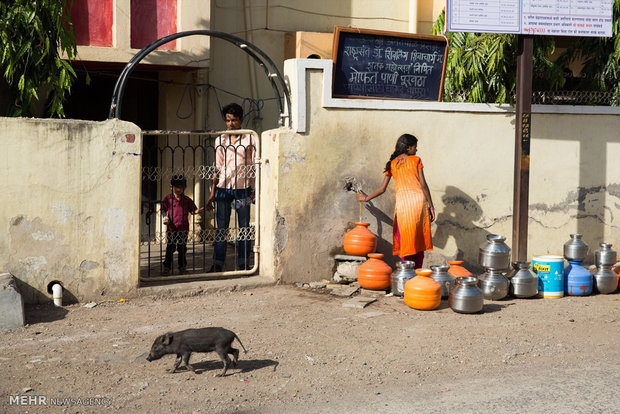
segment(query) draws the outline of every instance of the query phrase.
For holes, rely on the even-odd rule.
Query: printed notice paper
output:
[[[612,37],[613,0],[447,0],[446,13],[446,32],[476,32],[526,34],[564,36]]]

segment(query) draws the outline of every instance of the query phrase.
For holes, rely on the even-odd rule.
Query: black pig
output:
[[[195,369],[188,363],[192,352],[208,352],[215,351],[224,363],[224,370],[215,376],[224,376],[232,361],[232,366],[236,368],[239,354],[239,350],[232,347],[232,342],[236,339],[241,345],[246,354],[247,351],[236,334],[229,330],[219,327],[209,327],[207,328],[189,329],[177,332],[167,333],[156,338],[152,346],[150,353],[146,359],[150,361],[156,360],[167,354],[176,354],[177,356],[172,373],[174,373],[182,360],[187,368],[195,372]],[[233,360],[231,361],[227,354],[233,354]]]

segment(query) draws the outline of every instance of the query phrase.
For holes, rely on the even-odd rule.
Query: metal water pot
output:
[[[477,277],[458,277],[456,281],[455,287],[450,290],[449,297],[449,305],[456,313],[477,313],[482,311],[483,307],[483,294],[477,285],[478,281]]]
[[[595,252],[595,264],[597,267],[604,266],[612,266],[616,263],[617,259],[617,255],[615,251],[611,249],[612,244],[608,243],[600,243],[601,249]]]
[[[538,294],[538,277],[531,269],[530,262],[523,261],[512,262],[513,270],[506,275],[510,283],[509,290],[510,294],[518,298],[526,298],[534,296]]]
[[[494,234],[490,234],[486,236],[487,242],[482,244],[479,249],[478,260],[479,265],[486,269],[502,270],[510,268],[510,248],[505,243],[506,238],[502,236]]]
[[[589,250],[589,248],[587,244],[581,240],[582,236],[581,234],[570,234],[571,239],[564,244],[563,248],[564,256],[567,260],[578,261],[583,261],[585,258]]]
[[[391,277],[391,289],[392,293],[396,296],[404,296],[404,287],[406,282],[417,275],[416,274],[414,269],[415,265],[414,261],[402,261],[396,263],[396,269],[392,272]]]
[[[452,274],[448,273],[449,265],[438,265],[434,266],[430,266],[433,271],[430,277],[440,284],[441,288],[441,295],[442,299],[448,298],[450,290],[454,287],[455,283],[455,278]]]
[[[611,270],[611,265],[600,265],[593,274],[593,281],[595,290],[602,294],[606,294],[614,292],[616,290],[618,282],[618,278],[615,272]]]
[[[505,298],[508,294],[510,284],[508,280],[501,271],[492,269],[487,269],[484,273],[480,275],[478,284],[483,293],[485,299],[492,300],[499,300]]]

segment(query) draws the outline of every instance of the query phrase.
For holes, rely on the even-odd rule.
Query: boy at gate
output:
[[[254,136],[250,134],[222,134],[215,141],[215,161],[216,171],[206,209],[212,209],[214,204],[216,209],[215,214],[217,228],[214,246],[214,263],[209,272],[220,272],[224,269],[226,254],[228,233],[232,208],[235,208],[238,224],[237,249],[237,269],[248,269],[251,244],[249,226],[251,205],[255,200],[255,194],[252,185],[254,178],[256,144]],[[234,102],[222,108],[222,115],[228,131],[241,129],[243,118],[243,108]]]
[[[171,180],[171,193],[167,195],[162,201],[161,206],[161,211],[166,214],[162,222],[167,227],[166,232],[167,244],[164,264],[164,274],[169,274],[171,270],[174,251],[178,251],[178,267],[181,274],[185,271],[187,264],[186,256],[189,227],[189,223],[188,214],[196,215],[202,212],[203,208],[198,208],[190,197],[184,194],[186,186],[186,179],[180,175],[174,175]]]

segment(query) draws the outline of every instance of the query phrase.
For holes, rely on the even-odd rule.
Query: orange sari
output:
[[[394,177],[395,184],[395,206],[393,232],[393,254],[403,257],[416,254],[421,251],[433,250],[431,234],[431,223],[428,205],[420,182],[419,171],[423,166],[420,157],[413,155],[403,159],[396,158],[390,163],[391,170],[384,174]]]

